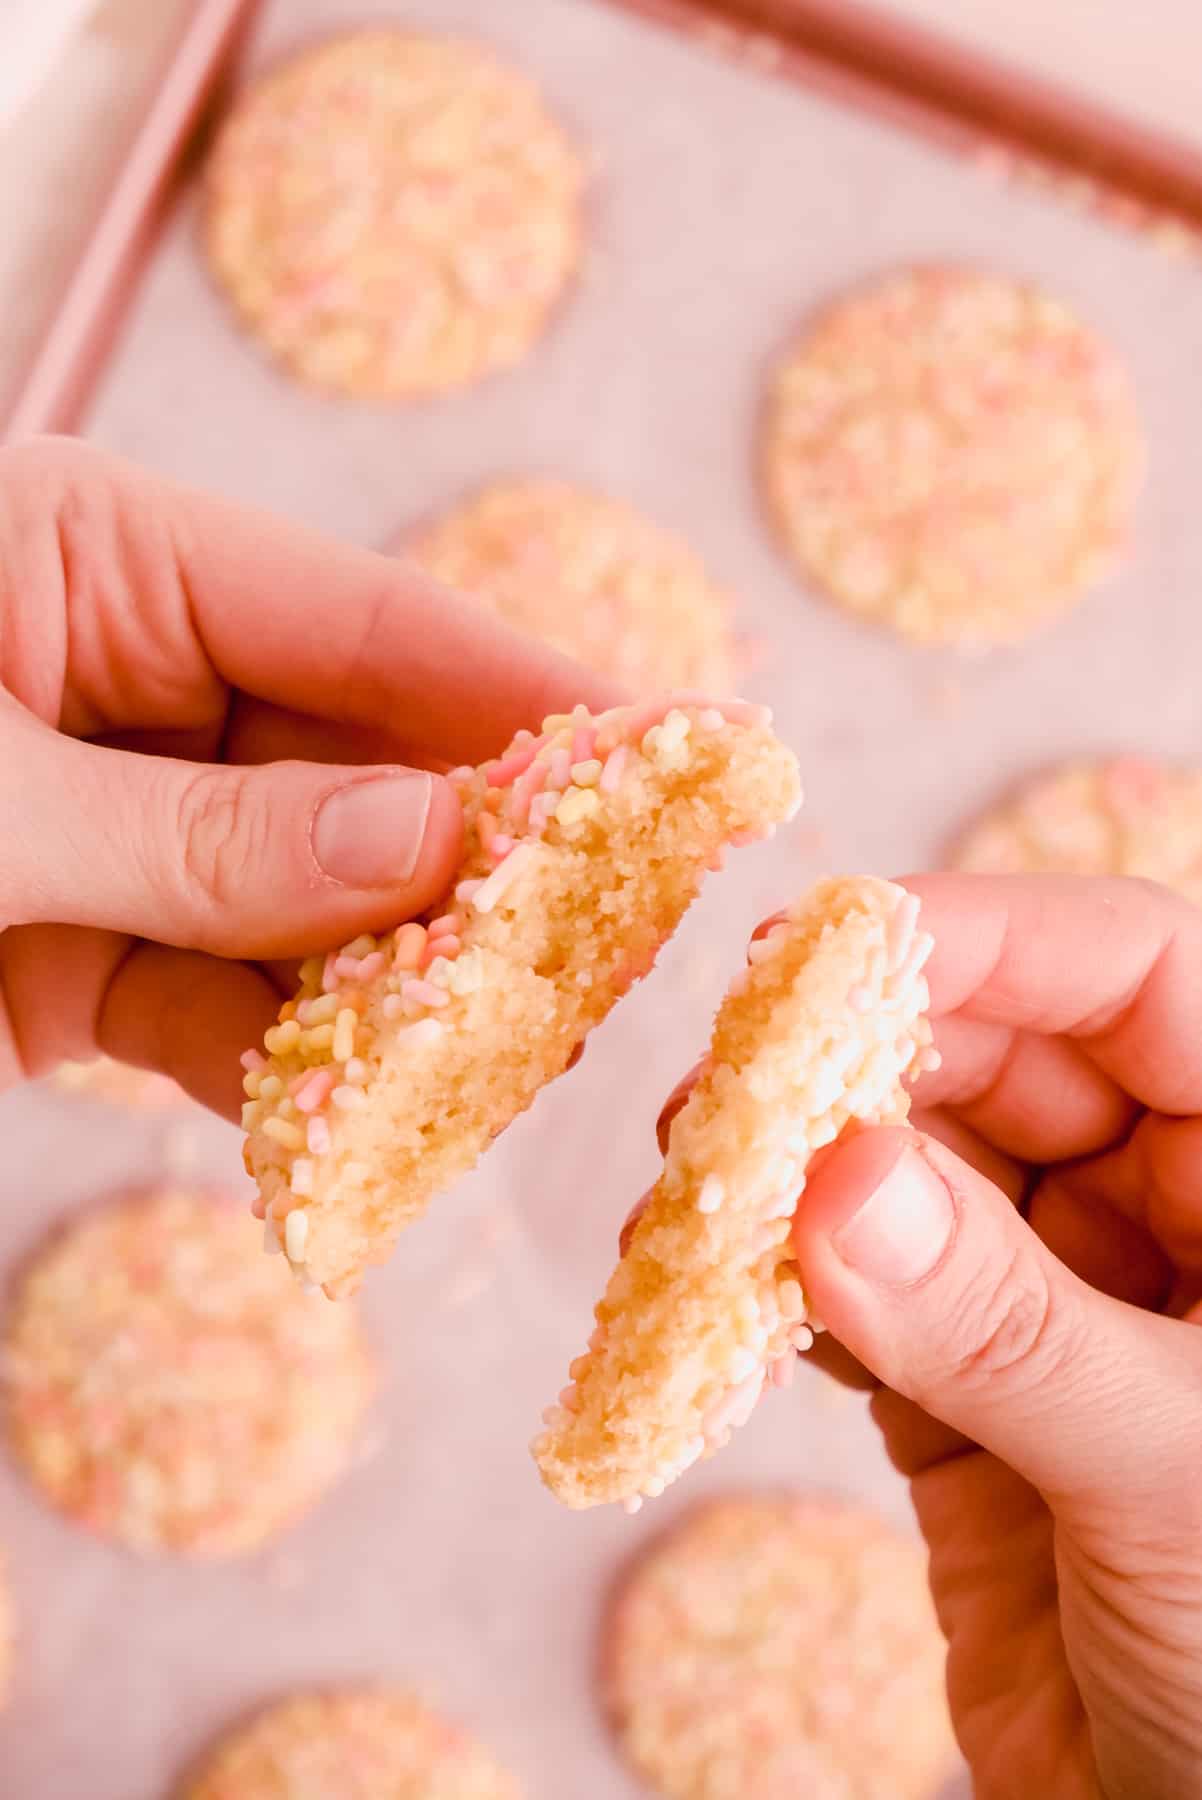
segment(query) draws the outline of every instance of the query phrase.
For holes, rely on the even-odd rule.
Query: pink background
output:
[[[800,752],[810,798],[801,820],[771,846],[739,853],[650,980],[595,1037],[586,1057],[369,1283],[365,1303],[386,1375],[369,1455],[312,1520],[265,1557],[216,1569],[140,1564],[63,1526],[0,1464],[0,1523],[24,1627],[15,1702],[0,1721],[2,1786],[23,1799],[158,1800],[181,1763],[233,1714],[291,1684],[381,1675],[416,1681],[493,1743],[537,1795],[617,1800],[636,1791],[611,1756],[589,1690],[600,1599],[618,1560],[693,1497],[746,1481],[808,1481],[872,1499],[902,1522],[908,1506],[856,1402],[807,1376],[796,1393],[769,1399],[731,1449],[632,1522],[612,1512],[568,1515],[541,1492],[524,1446],[583,1338],[624,1211],[656,1169],[652,1126],[660,1098],[695,1055],[749,925],[824,868],[898,869],[936,859],[947,832],[1013,776],[1055,755],[1117,746],[1198,752],[1197,607],[1202,571],[1192,376],[1202,365],[1202,275],[1147,246],[746,67],[738,67],[595,0],[531,0],[501,10],[481,0],[427,0],[370,12],[484,35],[538,74],[553,105],[596,154],[589,263],[552,333],[522,370],[430,407],[381,411],[344,406],[294,389],[236,335],[196,256],[194,194],[185,196],[88,421],[94,439],[181,477],[225,488],[369,544],[485,476],[541,468],[607,486],[685,530],[740,598],[740,625],[770,651],[747,682]],[[861,628],[800,590],[763,531],[752,476],[751,447],[766,368],[811,306],[877,268],[928,257],[980,262],[1041,280],[1080,306],[1130,360],[1150,441],[1152,472],[1131,555],[1118,579],[1029,648],[972,661],[913,651]],[[236,1175],[237,1137],[212,1121],[165,1133],[38,1092],[8,1097],[0,1254],[11,1264],[51,1220],[99,1189],[171,1164]],[[255,59],[353,15],[332,0],[270,8]]]

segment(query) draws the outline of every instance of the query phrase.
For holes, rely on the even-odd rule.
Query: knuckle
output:
[[[178,819],[181,873],[192,910],[198,914],[202,932],[207,919],[245,897],[248,872],[261,862],[268,825],[263,808],[253,802],[247,779],[229,769],[201,769],[189,779],[179,798]]]
[[[975,1387],[1004,1380],[1019,1386],[1033,1385],[1053,1372],[1069,1354],[1074,1333],[1070,1308],[1058,1298],[1039,1260],[1018,1250],[1000,1270],[982,1270],[976,1281],[970,1283],[953,1318],[952,1342],[955,1347],[951,1372],[960,1386]]]

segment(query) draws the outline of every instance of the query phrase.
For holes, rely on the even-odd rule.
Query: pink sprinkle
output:
[[[540,836],[546,829],[554,810],[558,803],[558,794],[553,791],[538,794],[531,804],[529,820],[530,830]]]
[[[239,1060],[245,1072],[260,1071],[268,1067],[266,1059],[261,1052],[256,1049],[252,1048],[243,1052]]]
[[[511,753],[506,757],[491,764],[487,770],[486,779],[489,788],[507,787],[528,770],[544,740],[537,740]]]
[[[476,894],[485,884],[485,878],[467,879],[459,882],[454,891],[455,898],[462,903],[466,904],[471,902]]]
[[[434,938],[444,935],[456,935],[461,932],[464,922],[463,916],[457,912],[448,912],[432,921],[427,928],[428,936]]]
[[[417,970],[424,952],[427,936],[425,929],[419,922],[409,922],[399,928],[396,933],[393,957],[394,967],[402,971]]]
[[[334,965],[334,974],[339,981],[351,981],[357,978],[359,964],[357,958],[340,955],[336,958]]]
[[[371,981],[384,972],[387,960],[383,952],[375,951],[359,961],[358,969],[358,979],[362,981]]]
[[[712,872],[721,872],[725,865],[725,846],[719,846],[707,860],[705,867]]]
[[[496,865],[503,861],[515,847],[516,841],[511,835],[499,833],[494,837],[487,853]]]
[[[316,1155],[326,1154],[331,1146],[331,1136],[328,1122],[322,1115],[315,1115],[309,1118],[306,1131],[306,1142],[309,1152]]]
[[[596,729],[581,727],[576,729],[572,741],[570,761],[574,764],[592,760],[596,745]]]
[[[567,787],[571,780],[571,754],[567,747],[560,746],[552,751],[549,761],[549,785],[561,791]]]
[[[511,884],[521,873],[536,852],[536,846],[529,844],[519,845],[479,886],[472,902],[478,912],[490,912]]]
[[[731,846],[737,848],[746,847],[754,843],[761,841],[766,834],[759,830],[750,830],[731,834],[728,841]]]
[[[338,1080],[337,1072],[331,1066],[308,1072],[289,1088],[298,1109],[303,1113],[312,1114],[324,1103]]]
[[[437,1008],[441,1008],[449,1003],[450,995],[446,990],[429,981],[411,978],[403,982],[400,993],[405,1001]]]
[[[491,812],[484,810],[478,814],[476,822],[477,833],[482,846],[487,849],[499,830],[499,822],[496,816]]]
[[[621,744],[610,752],[605,762],[599,781],[599,788],[606,793],[613,793],[619,785],[628,756],[628,750],[626,744]]]
[[[330,952],[326,957],[323,970],[321,987],[326,994],[336,991],[338,984],[338,980],[335,970],[337,959],[336,953]]]
[[[792,1384],[796,1363],[796,1355],[791,1351],[775,1359],[771,1366],[771,1374],[772,1384],[778,1388],[787,1388]]]
[[[733,1388],[706,1413],[703,1425],[705,1436],[712,1441],[728,1429],[741,1427],[750,1418],[764,1386],[764,1369],[756,1370],[743,1381]]]
[[[436,939],[428,939],[421,966],[424,970],[437,958],[442,957],[452,961],[459,955],[461,948],[461,939],[453,933],[448,933]]]
[[[251,1202],[250,1208],[252,1216],[259,1220],[264,1220],[266,1215],[265,1203],[261,1194],[256,1193]]]
[[[548,762],[544,758],[533,762],[528,770],[513,786],[510,797],[509,814],[514,825],[521,827],[527,819],[531,802],[541,790],[547,778]]]

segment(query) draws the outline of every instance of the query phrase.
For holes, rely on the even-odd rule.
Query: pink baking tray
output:
[[[588,263],[547,338],[519,370],[434,404],[392,410],[343,404],[296,388],[239,335],[197,257],[197,181],[179,179],[79,420],[89,438],[114,450],[371,544],[490,474],[545,468],[616,491],[689,534],[736,596],[743,635],[767,651],[747,679],[802,756],[809,806],[789,833],[731,859],[651,978],[592,1040],[588,1055],[417,1230],[365,1294],[386,1381],[363,1464],[276,1552],[229,1567],[142,1566],[66,1528],[0,1463],[0,1541],[8,1545],[24,1632],[14,1703],[0,1722],[0,1782],[23,1800],[158,1800],[176,1771],[221,1723],[289,1684],[381,1675],[415,1681],[494,1744],[538,1797],[621,1800],[637,1791],[611,1753],[590,1689],[602,1595],[620,1559],[693,1497],[741,1483],[820,1483],[908,1520],[908,1500],[874,1440],[861,1404],[806,1374],[795,1393],[766,1402],[734,1445],[638,1518],[561,1512],[539,1489],[524,1446],[581,1340],[625,1210],[656,1169],[652,1129],[659,1098],[694,1057],[751,922],[825,868],[897,869],[935,859],[950,828],[1025,768],[1066,753],[1135,746],[1197,755],[1202,529],[1192,468],[1196,410],[1190,373],[1202,367],[1202,275],[1136,235],[979,169],[967,125],[899,130],[934,109],[898,94],[887,110],[847,103],[867,78],[827,62],[818,82],[792,78],[811,51],[665,20],[593,0],[374,2],[371,16],[482,36],[536,74],[557,112],[594,152]],[[764,532],[751,454],[766,369],[810,308],[873,271],[918,257],[995,264],[1060,290],[1113,339],[1130,363],[1151,447],[1151,479],[1127,562],[1115,580],[1030,646],[977,661],[916,652],[855,624],[801,589]],[[214,1122],[197,1123],[189,1143],[31,1091],[5,1100],[0,1262],[10,1269],[47,1223],[95,1192],[189,1157],[203,1173],[237,1179],[237,1136]],[[314,32],[349,22],[340,0],[281,0],[262,9],[238,79]]]

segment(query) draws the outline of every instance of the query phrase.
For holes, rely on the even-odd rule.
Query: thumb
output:
[[[427,905],[446,889],[461,851],[462,819],[458,798],[445,779],[401,766],[345,767],[289,762],[247,767],[199,764],[94,747],[30,722],[12,734],[0,727],[0,824],[0,924],[47,921],[99,927],[228,956],[281,957],[319,948],[386,925]]]
[[[816,1171],[798,1210],[794,1237],[807,1295],[831,1333],[888,1385],[992,1452],[1039,1488],[1054,1506],[1109,1502],[1143,1484],[1162,1501],[1197,1479],[1193,1419],[1202,1366],[1202,1336],[1180,1323],[1140,1311],[1088,1287],[1050,1253],[997,1186],[936,1141],[908,1130],[880,1128],[859,1133],[835,1149]]]

